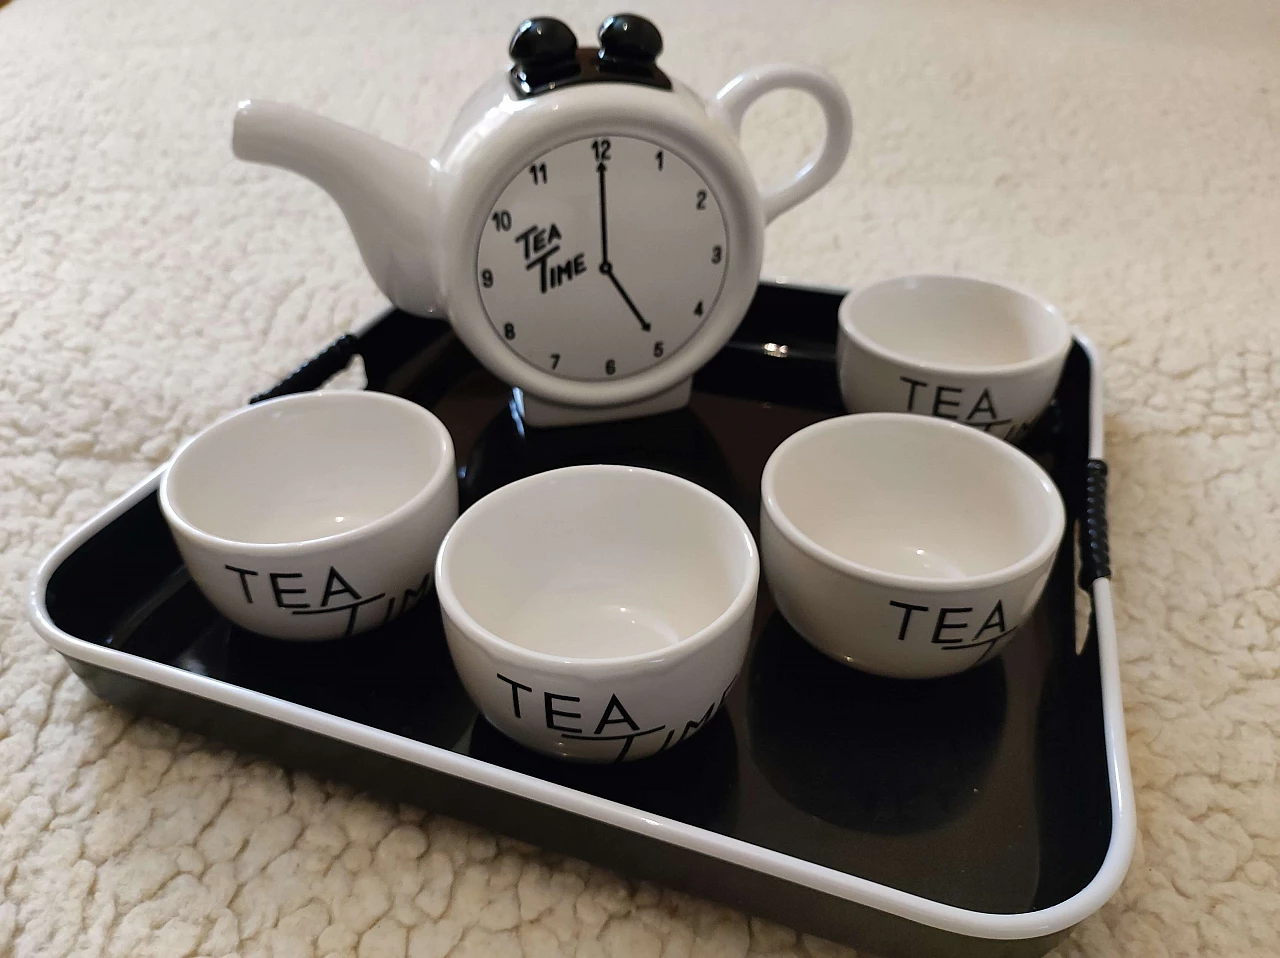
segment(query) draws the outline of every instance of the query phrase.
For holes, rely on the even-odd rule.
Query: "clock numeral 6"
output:
[[[605,370],[607,375],[614,375],[616,372],[616,364],[614,359],[608,359],[605,365]]]
[[[491,269],[482,269],[481,276],[482,285],[486,288],[491,288],[494,284],[494,277]]]
[[[655,341],[653,349],[653,353],[654,357],[661,357],[664,353],[664,345],[663,341]]]
[[[509,211],[504,210],[500,211],[495,211],[492,216],[496,231],[509,231],[512,227],[512,218]]]
[[[504,337],[508,340],[513,340],[516,335],[515,326],[509,322],[504,325],[504,331],[503,329]]]
[[[711,261],[714,265],[720,263],[722,259],[722,247],[719,245],[714,245],[712,252]]]

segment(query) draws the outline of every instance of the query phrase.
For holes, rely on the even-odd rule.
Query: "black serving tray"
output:
[[[1040,955],[1113,894],[1128,866],[1136,830],[1121,711],[1106,551],[1100,389],[1093,349],[1078,337],[1051,410],[1023,444],[1055,477],[1081,539],[1080,562],[1068,535],[1038,611],[999,657],[958,677],[910,682],[877,678],[837,665],[812,650],[781,619],[763,582],[747,669],[713,723],[680,747],[638,763],[602,767],[565,764],[524,751],[479,719],[451,667],[434,598],[382,630],[330,643],[283,643],[245,632],[223,620],[193,585],[157,508],[158,471],[62,544],[39,570],[32,591],[32,620],[78,675],[102,698],[274,758],[479,823],[516,837],[722,901],[795,927],[887,955]],[[760,471],[773,448],[799,427],[842,412],[833,359],[839,291],[765,283],[732,341],[697,376],[689,409],[626,423],[544,430],[525,428],[507,390],[479,367],[442,322],[393,311],[339,342],[263,397],[315,388],[359,353],[371,388],[405,396],[433,409],[454,435],[463,508],[496,487],[533,472],[576,463],[613,462],[655,467],[690,478],[727,499],[758,529]],[[1087,635],[1077,636],[1076,602],[1092,601]]]

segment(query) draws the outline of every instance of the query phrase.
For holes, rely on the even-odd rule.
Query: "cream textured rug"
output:
[[[227,146],[234,101],[250,93],[298,103],[428,152],[473,84],[504,63],[505,42],[527,3],[262,0],[12,0],[0,19],[0,955],[599,956],[831,955],[834,946],[434,817],[264,764],[96,702],[26,623],[23,592],[31,570],[61,537],[167,457],[175,444],[383,306],[334,205],[296,176],[235,164]],[[1062,956],[1280,955],[1280,267],[1280,8],[1270,1],[1169,4],[990,0],[671,2],[640,3],[666,33],[665,67],[708,94],[739,69],[776,58],[825,63],[847,86],[857,119],[856,152],[834,186],[769,229],[767,273],[848,285],[925,267],[1009,278],[1051,297],[1110,353],[1108,432],[1119,635],[1141,838],[1128,879],[1114,900],[1058,950]],[[781,95],[748,118],[747,148],[764,176],[792,166],[817,137],[815,110]],[[560,0],[552,8],[586,36],[610,9],[603,3]]]

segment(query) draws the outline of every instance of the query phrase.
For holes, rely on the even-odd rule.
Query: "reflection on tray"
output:
[[[675,748],[637,762],[602,765],[569,763],[539,755],[507,739],[479,717],[472,732],[469,754],[478,759],[655,813],[719,831],[728,832],[737,783],[737,748],[733,726],[726,711],[721,711],[703,729]]]
[[[325,711],[343,715],[391,732],[443,744],[458,742],[465,734],[474,710],[452,667],[439,625],[439,610],[434,600],[426,600],[393,624],[355,637],[327,642],[302,643],[273,640],[232,628],[226,644],[228,678],[233,682]]]
[[[715,438],[698,417],[686,409],[638,420],[553,429],[528,429],[509,408],[493,418],[475,443],[467,460],[460,501],[463,508],[503,485],[532,474],[566,466],[601,463],[639,466],[663,471],[694,481],[739,508],[741,504],[734,501],[734,488],[728,464]]]
[[[132,630],[116,634],[117,641],[130,652],[272,696],[388,731],[450,748],[465,739],[475,712],[451,664],[440,625],[438,607],[433,596],[388,626],[345,639],[320,642],[293,642],[273,639],[239,629],[219,616],[189,580]]]
[[[747,714],[751,748],[762,773],[776,790],[799,808],[839,827],[891,834],[930,829],[958,815],[975,796],[993,759],[1005,719],[1007,701],[1005,671],[998,660],[952,677],[926,681],[881,678],[844,667],[811,648],[776,612],[760,634],[748,674]]]

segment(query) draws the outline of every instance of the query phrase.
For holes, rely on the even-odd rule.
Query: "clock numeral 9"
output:
[[[516,335],[515,326],[509,322],[504,325],[504,337],[508,340],[513,340]]]
[[[720,263],[722,259],[722,247],[719,245],[714,245],[712,252],[711,261],[714,265]]]
[[[494,286],[494,277],[491,269],[484,269],[481,273],[481,279],[483,287],[490,288]]]
[[[609,139],[600,139],[592,142],[592,146],[596,160],[600,162],[611,160],[611,143]]]
[[[653,353],[654,357],[661,357],[664,353],[664,345],[663,341],[656,341],[653,348]]]
[[[492,218],[496,231],[509,231],[512,227],[512,218],[509,211],[503,210],[492,213]]]
[[[698,190],[696,194],[696,208],[699,210],[705,210],[707,197],[708,195],[706,190]]]
[[[540,183],[545,184],[547,181],[547,169],[545,163],[538,163],[530,166],[528,171],[531,175],[535,185]]]
[[[616,364],[614,359],[608,359],[605,365],[605,370],[607,375],[614,375],[616,372]]]

